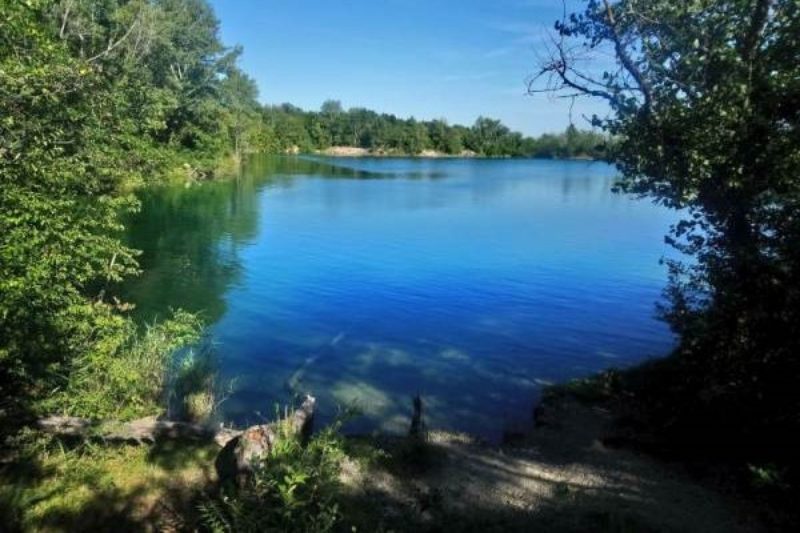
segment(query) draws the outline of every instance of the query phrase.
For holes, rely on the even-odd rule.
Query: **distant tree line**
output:
[[[338,100],[325,101],[319,111],[306,111],[288,103],[262,107],[261,112],[263,123],[253,123],[254,130],[250,137],[250,148],[257,151],[280,153],[293,151],[310,152],[336,146],[348,146],[366,149],[378,153],[415,155],[430,150],[450,155],[469,153],[489,157],[602,158],[607,137],[599,133],[579,130],[572,124],[563,133],[547,134],[533,138],[511,130],[499,120],[481,117],[470,127],[451,125],[444,119],[420,121],[413,118],[403,119],[392,114],[380,113],[362,108],[344,109]]]

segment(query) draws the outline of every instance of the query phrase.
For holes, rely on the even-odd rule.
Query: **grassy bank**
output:
[[[70,445],[31,434],[20,435],[12,456],[4,456],[0,476],[0,519],[4,531],[88,531],[114,530],[121,531],[191,529],[196,523],[196,506],[203,492],[213,479],[213,460],[218,447],[185,442],[152,446],[130,445],[108,445],[85,443]]]

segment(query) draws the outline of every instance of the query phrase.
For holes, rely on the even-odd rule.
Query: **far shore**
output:
[[[480,157],[478,154],[470,150],[464,150],[457,154],[450,154],[435,150],[424,150],[416,154],[411,154],[393,150],[377,149],[373,150],[354,146],[333,146],[326,149],[314,151],[315,154],[333,157],[405,157],[428,158],[473,158]]]
[[[326,149],[313,151],[310,155],[318,155],[327,157],[346,158],[363,158],[374,157],[393,158],[440,159],[510,159],[516,157],[510,155],[490,156],[482,155],[470,150],[465,150],[456,154],[451,154],[435,150],[424,150],[418,153],[414,154],[391,150],[379,149],[375,150],[352,146],[334,146]],[[577,156],[566,158],[539,158],[543,159],[555,159],[569,161],[599,161],[589,156]],[[285,152],[290,155],[299,155],[303,152],[296,147]]]

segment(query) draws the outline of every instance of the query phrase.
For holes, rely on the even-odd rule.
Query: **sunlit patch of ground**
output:
[[[693,481],[674,465],[667,465],[629,451],[606,447],[600,440],[610,415],[601,409],[564,399],[553,414],[551,426],[528,430],[509,444],[495,447],[466,434],[431,431],[425,444],[405,437],[387,436],[353,437],[347,440],[348,456],[343,465],[342,483],[343,530],[372,531],[680,531],[715,532],[759,531],[759,524],[737,510],[735,504],[720,493]],[[111,446],[85,445],[69,451],[53,443],[34,449],[29,461],[21,459],[0,471],[0,501],[5,506],[0,523],[15,523],[30,531],[160,531],[195,530],[198,518],[197,505],[214,486],[213,460],[218,450],[215,445],[169,442],[156,446],[134,445]],[[333,392],[345,402],[357,398],[380,409],[392,409],[391,400],[382,392],[356,381],[342,385]],[[388,416],[386,424],[408,428],[408,416]]]

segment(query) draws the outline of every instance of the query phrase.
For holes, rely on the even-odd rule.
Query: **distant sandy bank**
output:
[[[379,149],[373,150],[351,146],[334,146],[326,149],[317,151],[318,154],[333,157],[409,157],[432,158],[474,157],[478,155],[474,152],[469,150],[465,150],[458,154],[448,154],[434,150],[424,150],[417,154],[409,154],[398,151]]]

